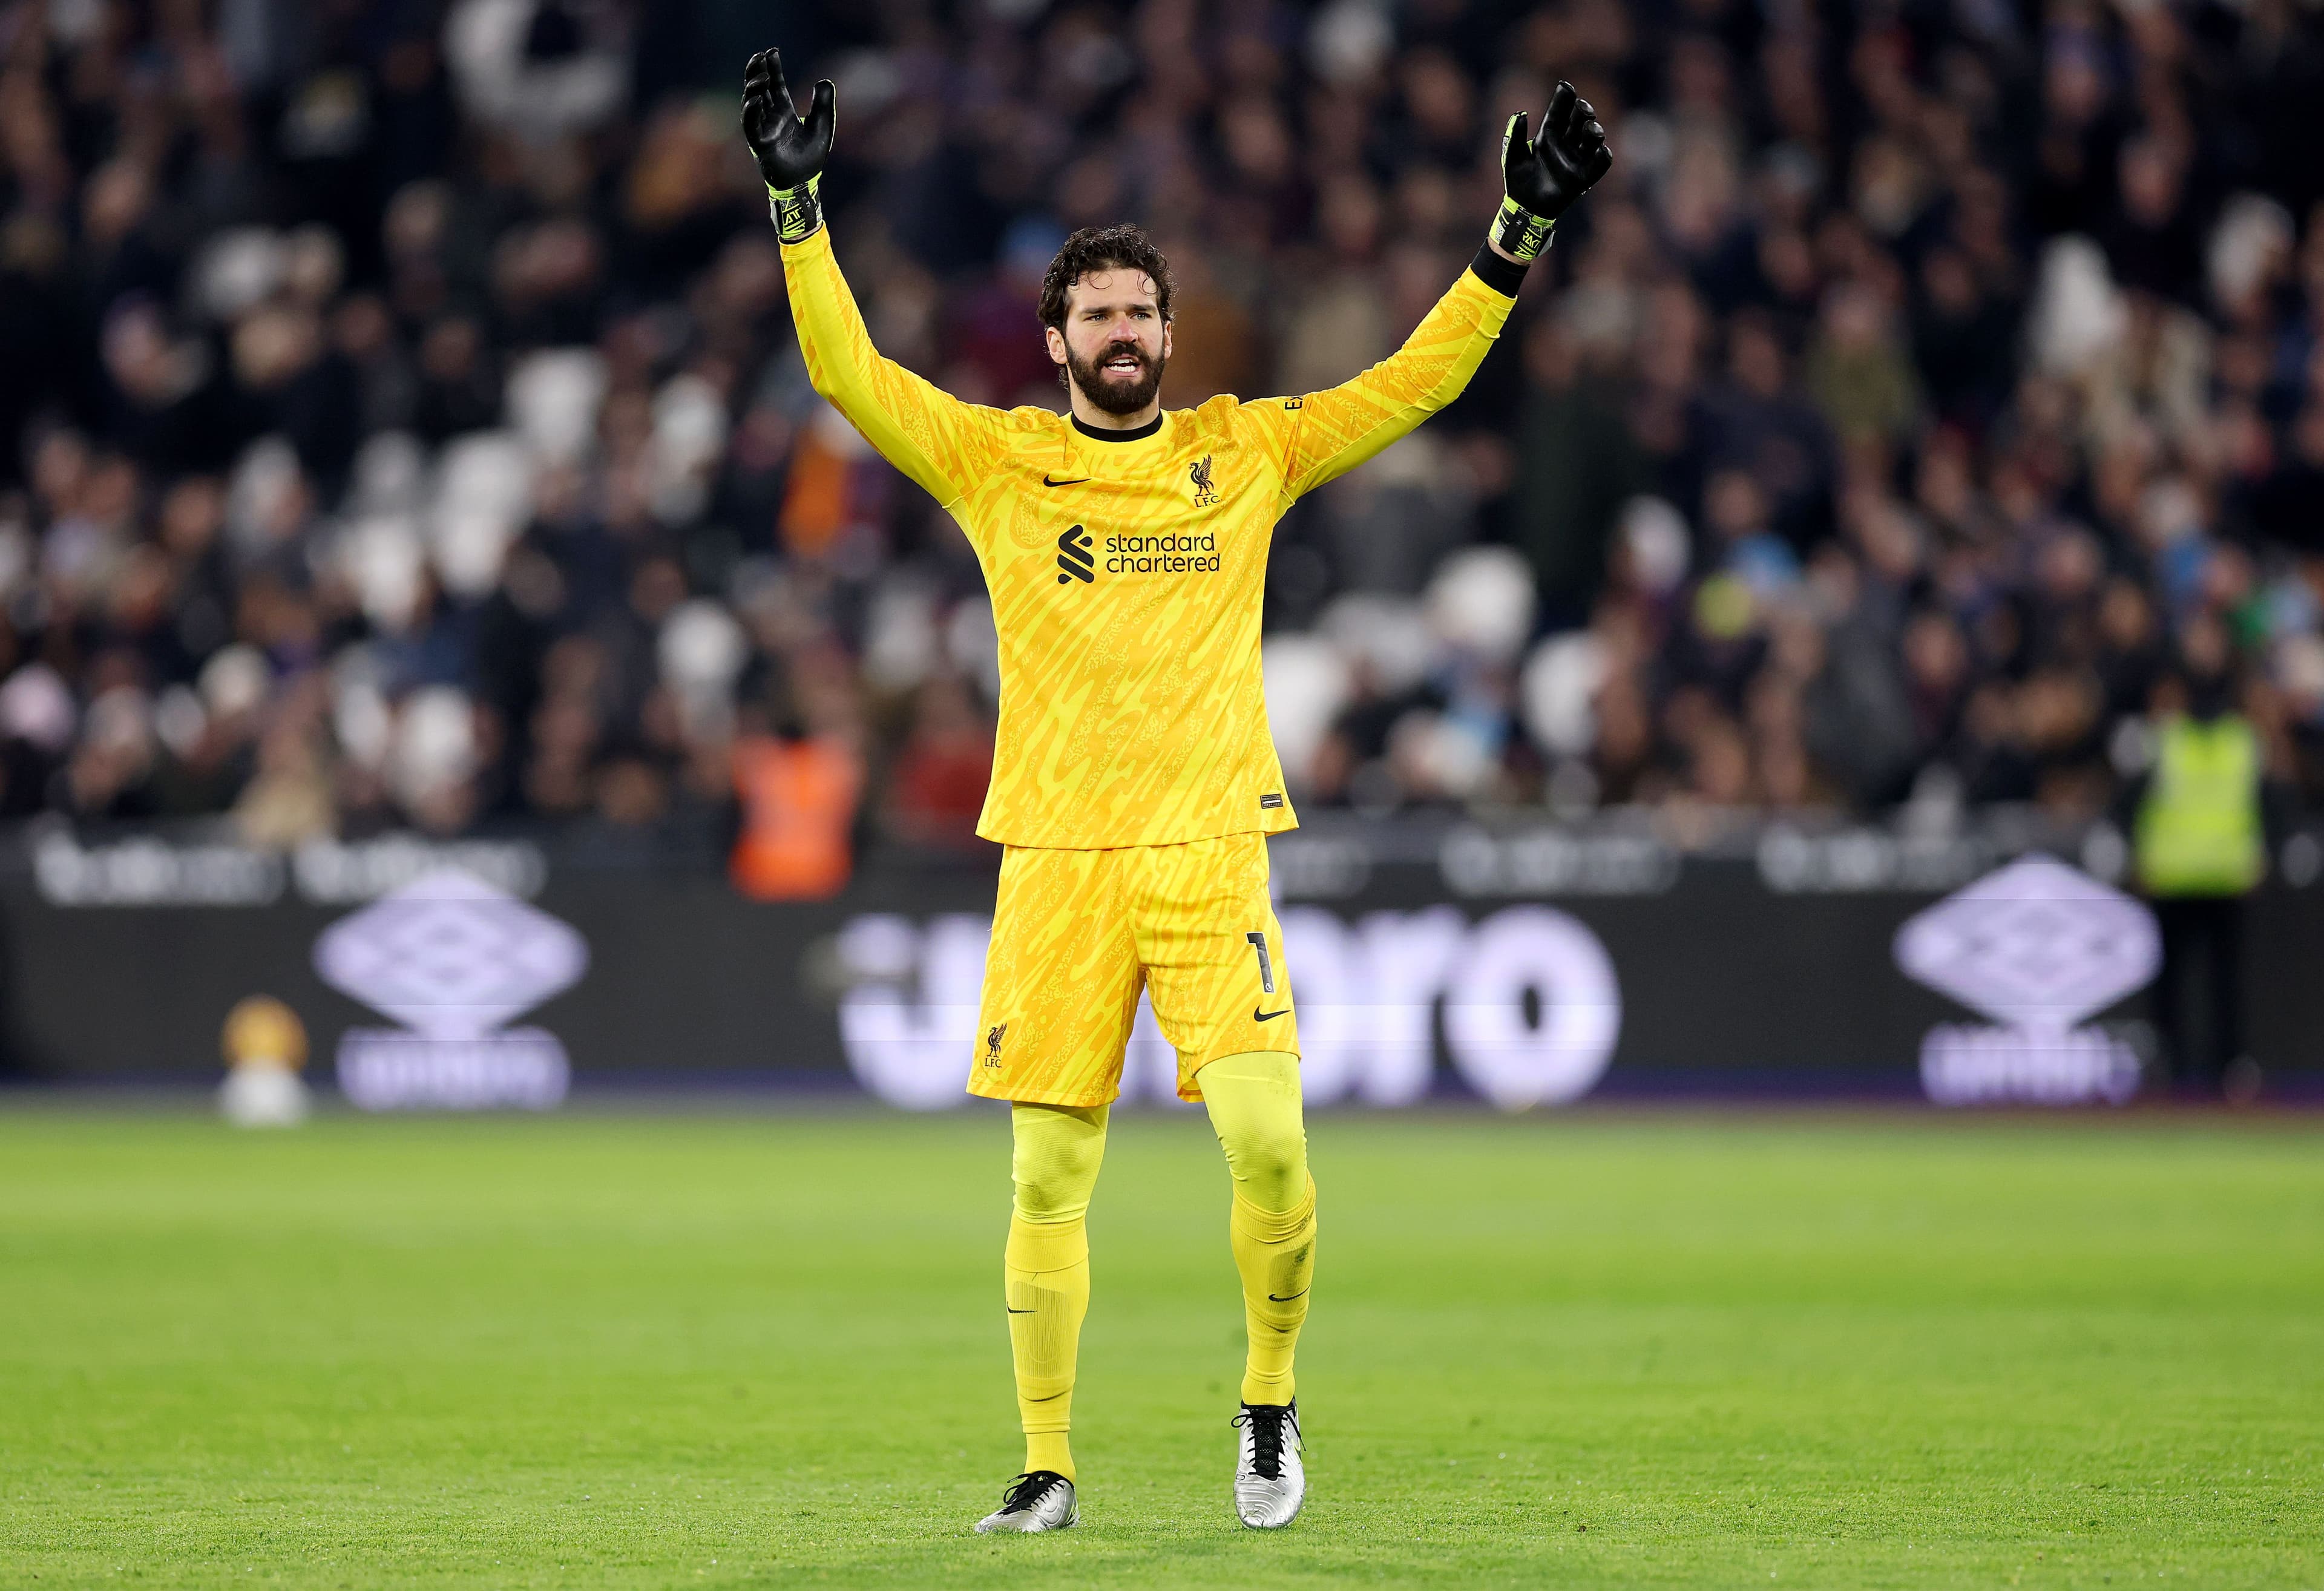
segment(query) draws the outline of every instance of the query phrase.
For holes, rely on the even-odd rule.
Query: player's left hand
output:
[[[771,216],[782,244],[801,244],[822,227],[818,180],[832,147],[835,125],[835,88],[828,78],[816,84],[809,114],[804,120],[798,114],[783,73],[779,50],[770,49],[754,55],[747,65],[742,114],[742,130],[769,191]]]
[[[1503,143],[1505,201],[1494,229],[1494,241],[1516,259],[1530,262],[1547,245],[1551,226],[1561,214],[1605,175],[1613,161],[1604,131],[1589,102],[1580,97],[1572,83],[1561,80],[1543,117],[1538,137],[1528,137],[1526,113],[1516,113],[1506,126]]]
[[[798,116],[784,76],[779,49],[770,49],[754,55],[747,64],[741,118],[745,137],[770,191],[783,193],[798,189],[820,175],[834,143],[835,123],[835,88],[829,78],[817,81],[808,116]]]

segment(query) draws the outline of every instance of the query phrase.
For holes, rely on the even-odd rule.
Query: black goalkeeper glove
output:
[[[784,77],[779,50],[768,49],[752,57],[746,69],[741,125],[770,196],[770,213],[782,243],[801,243],[823,225],[817,190],[819,177],[832,147],[835,124],[835,89],[829,78],[816,83],[809,115],[799,118]]]
[[[1539,138],[1528,140],[1526,114],[1520,112],[1510,117],[1503,140],[1505,198],[1490,232],[1492,241],[1517,260],[1530,263],[1548,244],[1557,217],[1606,174],[1613,159],[1593,109],[1568,82],[1560,82],[1544,115]]]

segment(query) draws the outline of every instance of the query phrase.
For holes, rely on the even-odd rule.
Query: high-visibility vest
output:
[[[737,793],[742,804],[742,830],[729,863],[733,882],[742,893],[761,900],[816,898],[835,894],[844,886],[852,870],[851,831],[862,783],[862,769],[855,755],[838,741],[814,739],[788,742],[763,735],[738,740],[733,753]]]
[[[2228,714],[2204,723],[2176,713],[2163,722],[2154,777],[2136,818],[2135,857],[2140,879],[2149,893],[2160,896],[2226,896],[2244,893],[2255,886],[2264,875],[2265,860],[2260,805],[2262,768],[2258,740],[2247,720]]]

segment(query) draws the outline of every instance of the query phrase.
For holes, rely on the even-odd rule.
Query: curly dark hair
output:
[[[1158,311],[1166,323],[1171,319],[1173,286],[1166,257],[1145,231],[1137,225],[1125,224],[1104,227],[1078,229],[1065,243],[1045,273],[1039,301],[1039,318],[1045,326],[1061,329],[1065,322],[1067,290],[1072,283],[1091,271],[1117,268],[1136,269],[1156,283]]]

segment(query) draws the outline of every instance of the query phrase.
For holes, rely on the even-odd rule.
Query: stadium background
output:
[[[843,258],[882,350],[971,400],[1058,404],[1031,308],[1039,271],[1067,228],[1132,216],[1164,242],[1179,282],[1170,402],[1324,386],[1388,353],[1461,266],[1496,198],[1499,118],[1569,75],[1601,109],[1620,159],[1528,283],[1504,343],[1444,416],[1285,520],[1268,584],[1269,712],[1307,831],[1277,848],[1285,897],[1334,945],[1449,906],[1468,927],[1529,902],[1611,952],[1619,1039],[1550,1031],[1596,987],[1538,944],[1505,979],[1518,1048],[1618,1042],[1607,1088],[1913,1093],[1924,1035],[1960,1011],[1898,970],[1889,943],[1913,913],[2029,851],[2122,880],[2124,807],[2181,654],[2230,655],[2273,775],[2276,860],[2247,959],[2266,1086],[2297,1098],[2323,1065],[2301,966],[2324,926],[2301,802],[2324,791],[2324,180],[2311,158],[2324,39],[2306,5],[1514,4],[626,5],[561,0],[134,5],[69,0],[8,11],[0,72],[0,971],[14,1075],[148,1081],[215,1076],[217,1023],[247,993],[289,998],[325,1051],[364,1014],[313,966],[316,936],[364,900],[448,862],[585,924],[589,970],[540,1013],[585,1080],[844,1082],[849,989],[891,986],[915,1043],[973,1022],[922,952],[980,906],[995,859],[971,833],[991,752],[992,628],[966,543],[808,389],[755,173],[733,124],[739,62],[777,39],[798,78],[837,78],[844,121],[825,192]],[[1437,986],[1401,995],[1435,1090],[1477,1090]],[[2152,1063],[2137,976],[2104,1008],[2110,1041]],[[2069,1088],[2002,1077],[1978,1098],[2113,1097],[2098,1072]],[[102,979],[140,966],[141,1000],[108,1001]],[[1372,963],[1333,949],[1350,991]]]
[[[2324,779],[2324,14],[2300,0],[0,0],[0,1582],[188,1586],[1513,1585],[2298,1588],[2320,1582],[2324,1170],[2313,1110],[2163,1107],[2149,993],[2156,925],[2129,890],[2127,813],[2182,658],[2227,659],[2268,753],[2271,875],[2246,908],[2251,1068],[2205,1083],[2288,1105],[2324,1094],[2324,835],[2304,815]],[[969,835],[991,756],[992,636],[973,559],[954,529],[813,398],[795,348],[762,194],[734,127],[742,62],[766,45],[841,85],[832,231],[882,349],[969,398],[1055,403],[1031,289],[1065,227],[1133,216],[1170,250],[1182,298],[1168,400],[1312,388],[1386,353],[1470,256],[1495,202],[1498,122],[1570,75],[1600,110],[1618,162],[1530,275],[1506,341],[1454,409],[1285,521],[1267,591],[1270,710],[1305,825],[1272,845],[1305,1056],[1324,1250],[1298,1371],[1313,1499],[1290,1532],[1243,1531],[1226,1507],[1237,1327],[1221,1167],[1199,1112],[1120,1112],[1092,1219],[1098,1274],[1074,1415],[1084,1527],[1012,1544],[968,1534],[1019,1457],[995,1279],[1010,1185],[1001,1114],[958,1104],[996,859]],[[280,1117],[301,1046],[323,1107],[297,1131],[239,1132],[217,1119],[223,1038],[231,1108]],[[1167,1055],[1133,1041],[1130,1096],[1150,1105]],[[2087,1109],[1945,1112],[1928,1099]]]

